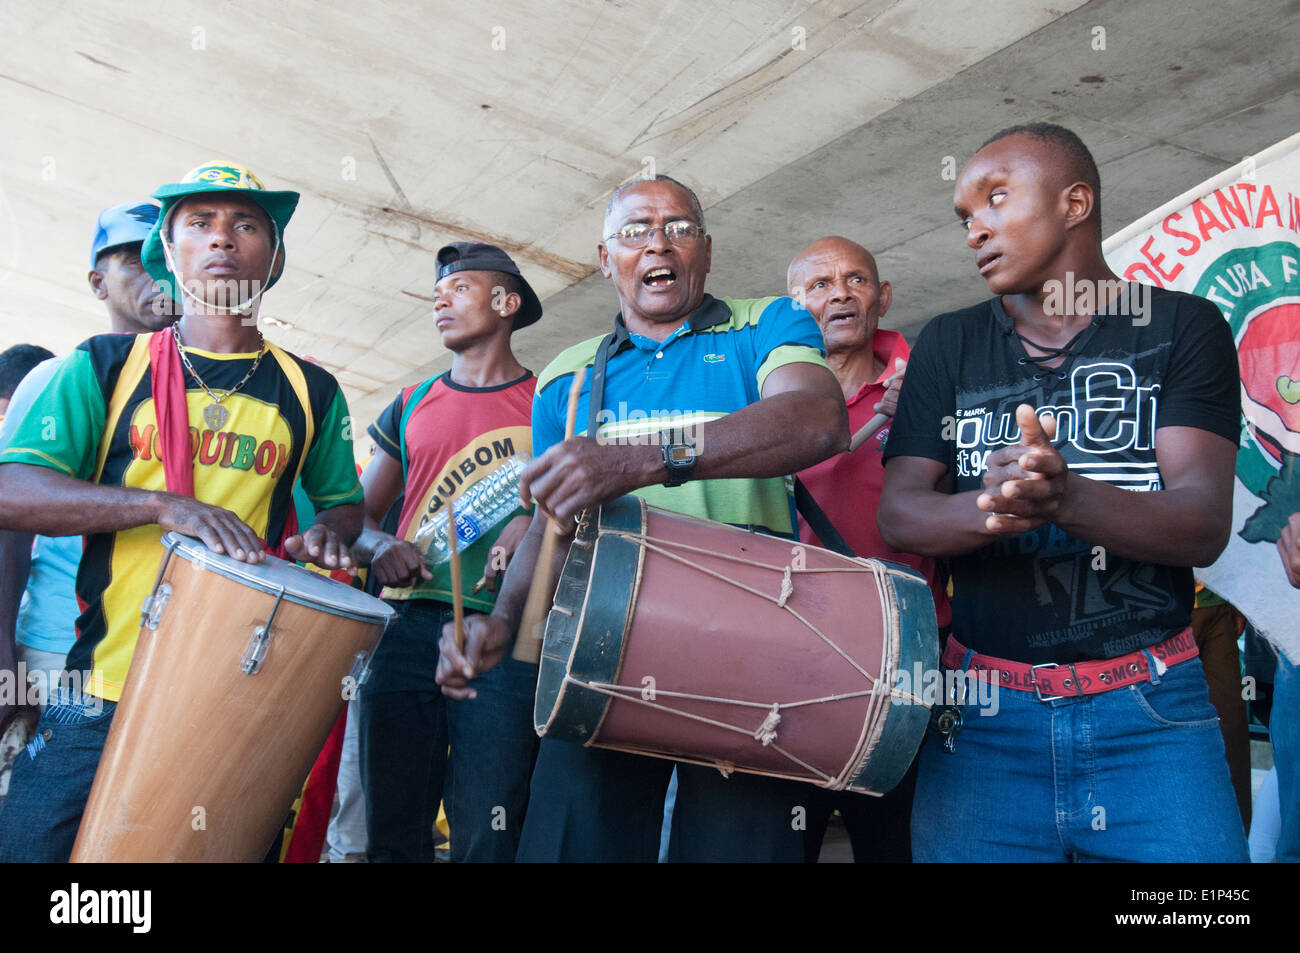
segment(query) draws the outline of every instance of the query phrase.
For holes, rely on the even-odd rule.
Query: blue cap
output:
[[[90,257],[90,266],[92,270],[96,268],[98,258],[104,251],[124,245],[140,245],[146,240],[158,219],[159,206],[149,202],[134,202],[119,205],[102,211],[98,217]]]

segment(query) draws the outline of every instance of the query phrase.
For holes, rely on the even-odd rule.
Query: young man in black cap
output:
[[[452,615],[447,522],[449,505],[454,511],[465,605],[472,611],[492,611],[497,579],[530,523],[519,503],[517,473],[531,448],[530,414],[536,378],[516,360],[510,346],[510,333],[541,318],[539,300],[508,255],[493,245],[462,241],[439,250],[433,314],[443,345],[453,353],[451,371],[405,389],[369,430],[379,449],[363,476],[367,527],[355,548],[360,562],[368,561],[397,613],[371,664],[370,676],[360,696],[361,758],[371,861],[433,861],[432,829],[440,800],[446,799],[453,861],[511,861],[517,846],[537,742],[531,719],[537,666],[509,659],[474,682],[477,701],[445,699],[435,681],[441,627]],[[395,537],[379,529],[385,514],[403,492],[404,504]]]

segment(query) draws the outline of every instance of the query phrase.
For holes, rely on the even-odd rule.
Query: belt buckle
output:
[[[1059,695],[1046,696],[1042,695],[1041,690],[1036,677],[1036,670],[1044,668],[1058,668],[1063,667],[1058,663],[1043,663],[1030,666],[1031,672],[1031,682],[1034,686],[1035,694],[1040,702],[1045,702],[1059,699],[1067,696]]]

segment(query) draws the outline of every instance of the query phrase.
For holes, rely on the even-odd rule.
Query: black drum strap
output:
[[[845,556],[852,557],[856,555],[847,542],[838,531],[807,488],[799,479],[794,479],[794,495],[797,509],[825,548]]]
[[[589,411],[586,435],[594,439],[597,435],[600,411],[603,409],[607,367],[610,356],[618,351],[624,343],[629,340],[627,330],[620,320],[616,320],[615,330],[604,337],[598,347],[594,358],[589,396]]]

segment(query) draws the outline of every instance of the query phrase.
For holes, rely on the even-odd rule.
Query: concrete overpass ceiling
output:
[[[31,340],[63,352],[103,326],[103,312],[84,286],[89,235],[98,209],[142,195],[209,158],[230,157],[250,166],[271,188],[298,188],[304,196],[287,236],[288,272],[264,305],[264,329],[278,343],[319,360],[341,378],[357,417],[368,421],[403,384],[450,365],[429,320],[433,252],[444,242],[473,236],[508,248],[546,302],[547,317],[517,339],[524,362],[538,370],[562,346],[602,330],[616,307],[612,291],[595,270],[601,211],[612,188],[651,165],[697,186],[715,239],[713,290],[742,296],[780,291],[788,256],[820,233],[846,232],[876,249],[897,290],[893,324],[913,333],[931,314],[976,300],[984,293],[952,215],[943,157],[960,164],[992,131],[1014,122],[1048,118],[1075,127],[1102,162],[1105,226],[1111,231],[1205,177],[1298,129],[1300,107],[1294,49],[1297,4],[1276,0],[1229,6],[1202,0],[1175,3],[871,0],[708,2],[704,0],[448,4],[172,3],[32,5],[3,0],[11,38],[0,59],[0,323],[5,344]]]

